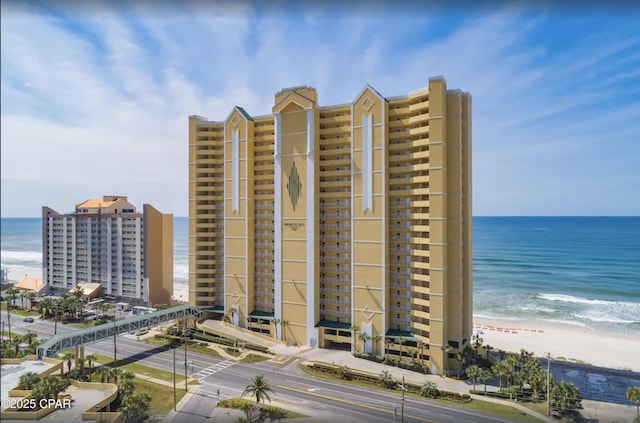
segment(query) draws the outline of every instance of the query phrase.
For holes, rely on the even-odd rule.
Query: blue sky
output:
[[[354,2],[336,8],[337,2],[102,2],[62,1],[32,2],[2,1],[1,11],[1,216],[38,216],[44,204],[62,212],[71,211],[76,203],[105,194],[125,194],[138,207],[147,202],[164,212],[186,217],[188,210],[187,116],[195,114],[223,121],[235,104],[255,115],[269,114],[275,92],[284,87],[308,84],[317,88],[321,106],[351,102],[367,82],[387,97],[426,87],[429,76],[444,75],[449,89],[460,88],[473,96],[474,215],[640,215],[640,8],[622,4],[602,8],[588,2],[565,3],[561,9],[544,2],[487,2],[481,7],[462,1],[449,6],[424,6],[419,2],[398,1]]]

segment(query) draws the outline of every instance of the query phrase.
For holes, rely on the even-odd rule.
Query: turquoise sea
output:
[[[640,336],[640,217],[474,217],[474,314],[478,316],[528,320],[535,319],[566,323],[595,329]],[[39,218],[1,218],[1,266],[9,270],[9,279],[20,279],[25,269],[41,270],[41,226]],[[188,257],[187,217],[174,220],[174,279],[176,285],[187,285]]]

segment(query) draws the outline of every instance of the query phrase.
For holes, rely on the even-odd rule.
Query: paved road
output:
[[[299,405],[314,413],[330,412],[359,420],[387,422],[393,419],[394,409],[398,412],[401,401],[398,393],[387,392],[353,387],[336,382],[328,382],[306,376],[298,367],[299,361],[293,357],[280,356],[276,359],[252,364],[236,363],[230,360],[217,359],[190,351],[187,356],[188,374],[198,378],[202,385],[172,421],[189,423],[206,422],[217,401],[217,389],[221,391],[221,399],[239,396],[250,379],[257,374],[265,374],[275,391],[274,399]],[[640,383],[640,373],[617,371],[569,363],[552,362],[552,371],[557,380],[571,380],[583,391],[583,398],[616,402],[626,404],[625,393],[628,386]],[[406,398],[405,403],[405,422],[453,422],[462,421],[505,422],[510,420],[468,412],[459,408],[443,406],[435,403]],[[139,342],[131,336],[117,337],[118,358],[127,357],[147,365],[172,371],[173,366],[173,352],[169,349]],[[24,323],[21,318],[12,318],[12,329],[19,333],[25,333],[29,330],[45,337],[53,332],[53,324],[49,322]],[[106,340],[85,347],[87,353],[113,354],[113,340]],[[184,349],[176,351],[177,370],[184,373]],[[58,325],[58,330],[74,330],[63,325]],[[2,318],[7,319],[4,312]]]

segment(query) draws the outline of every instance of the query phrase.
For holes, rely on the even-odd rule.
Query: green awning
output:
[[[351,324],[350,323],[338,322],[326,320],[320,320],[315,326],[316,328],[321,327],[329,328],[334,329],[350,330],[351,326]]]
[[[402,339],[418,341],[419,340],[410,333],[411,332],[392,329],[388,330],[385,336],[387,337],[394,338],[402,338]]]
[[[249,317],[259,318],[268,319],[274,319],[275,317],[273,312],[266,312],[253,310],[249,315]]]

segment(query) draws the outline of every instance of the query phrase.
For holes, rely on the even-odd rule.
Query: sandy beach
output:
[[[627,336],[622,334],[602,332],[579,326],[568,324],[547,322],[536,320],[526,321],[493,319],[474,317],[474,333],[480,332],[485,345],[493,346],[494,351],[499,349],[510,352],[518,352],[522,349],[532,352],[537,356],[543,357],[550,353],[552,358],[561,360],[578,361],[602,367],[640,371],[640,364],[634,357],[640,349],[640,337]]]
[[[492,346],[494,351],[501,349],[510,352],[518,352],[522,349],[532,352],[537,356],[544,357],[549,352],[553,359],[579,361],[602,367],[640,371],[640,362],[632,358],[640,349],[640,337],[629,336],[593,330],[581,326],[536,320],[519,320],[497,319],[474,316],[474,333],[481,331],[484,343]],[[188,287],[184,285],[174,285],[173,298],[177,301],[188,301]],[[18,279],[18,275],[26,275],[37,278],[41,277],[41,273],[28,269],[16,269],[11,272],[10,279]]]

